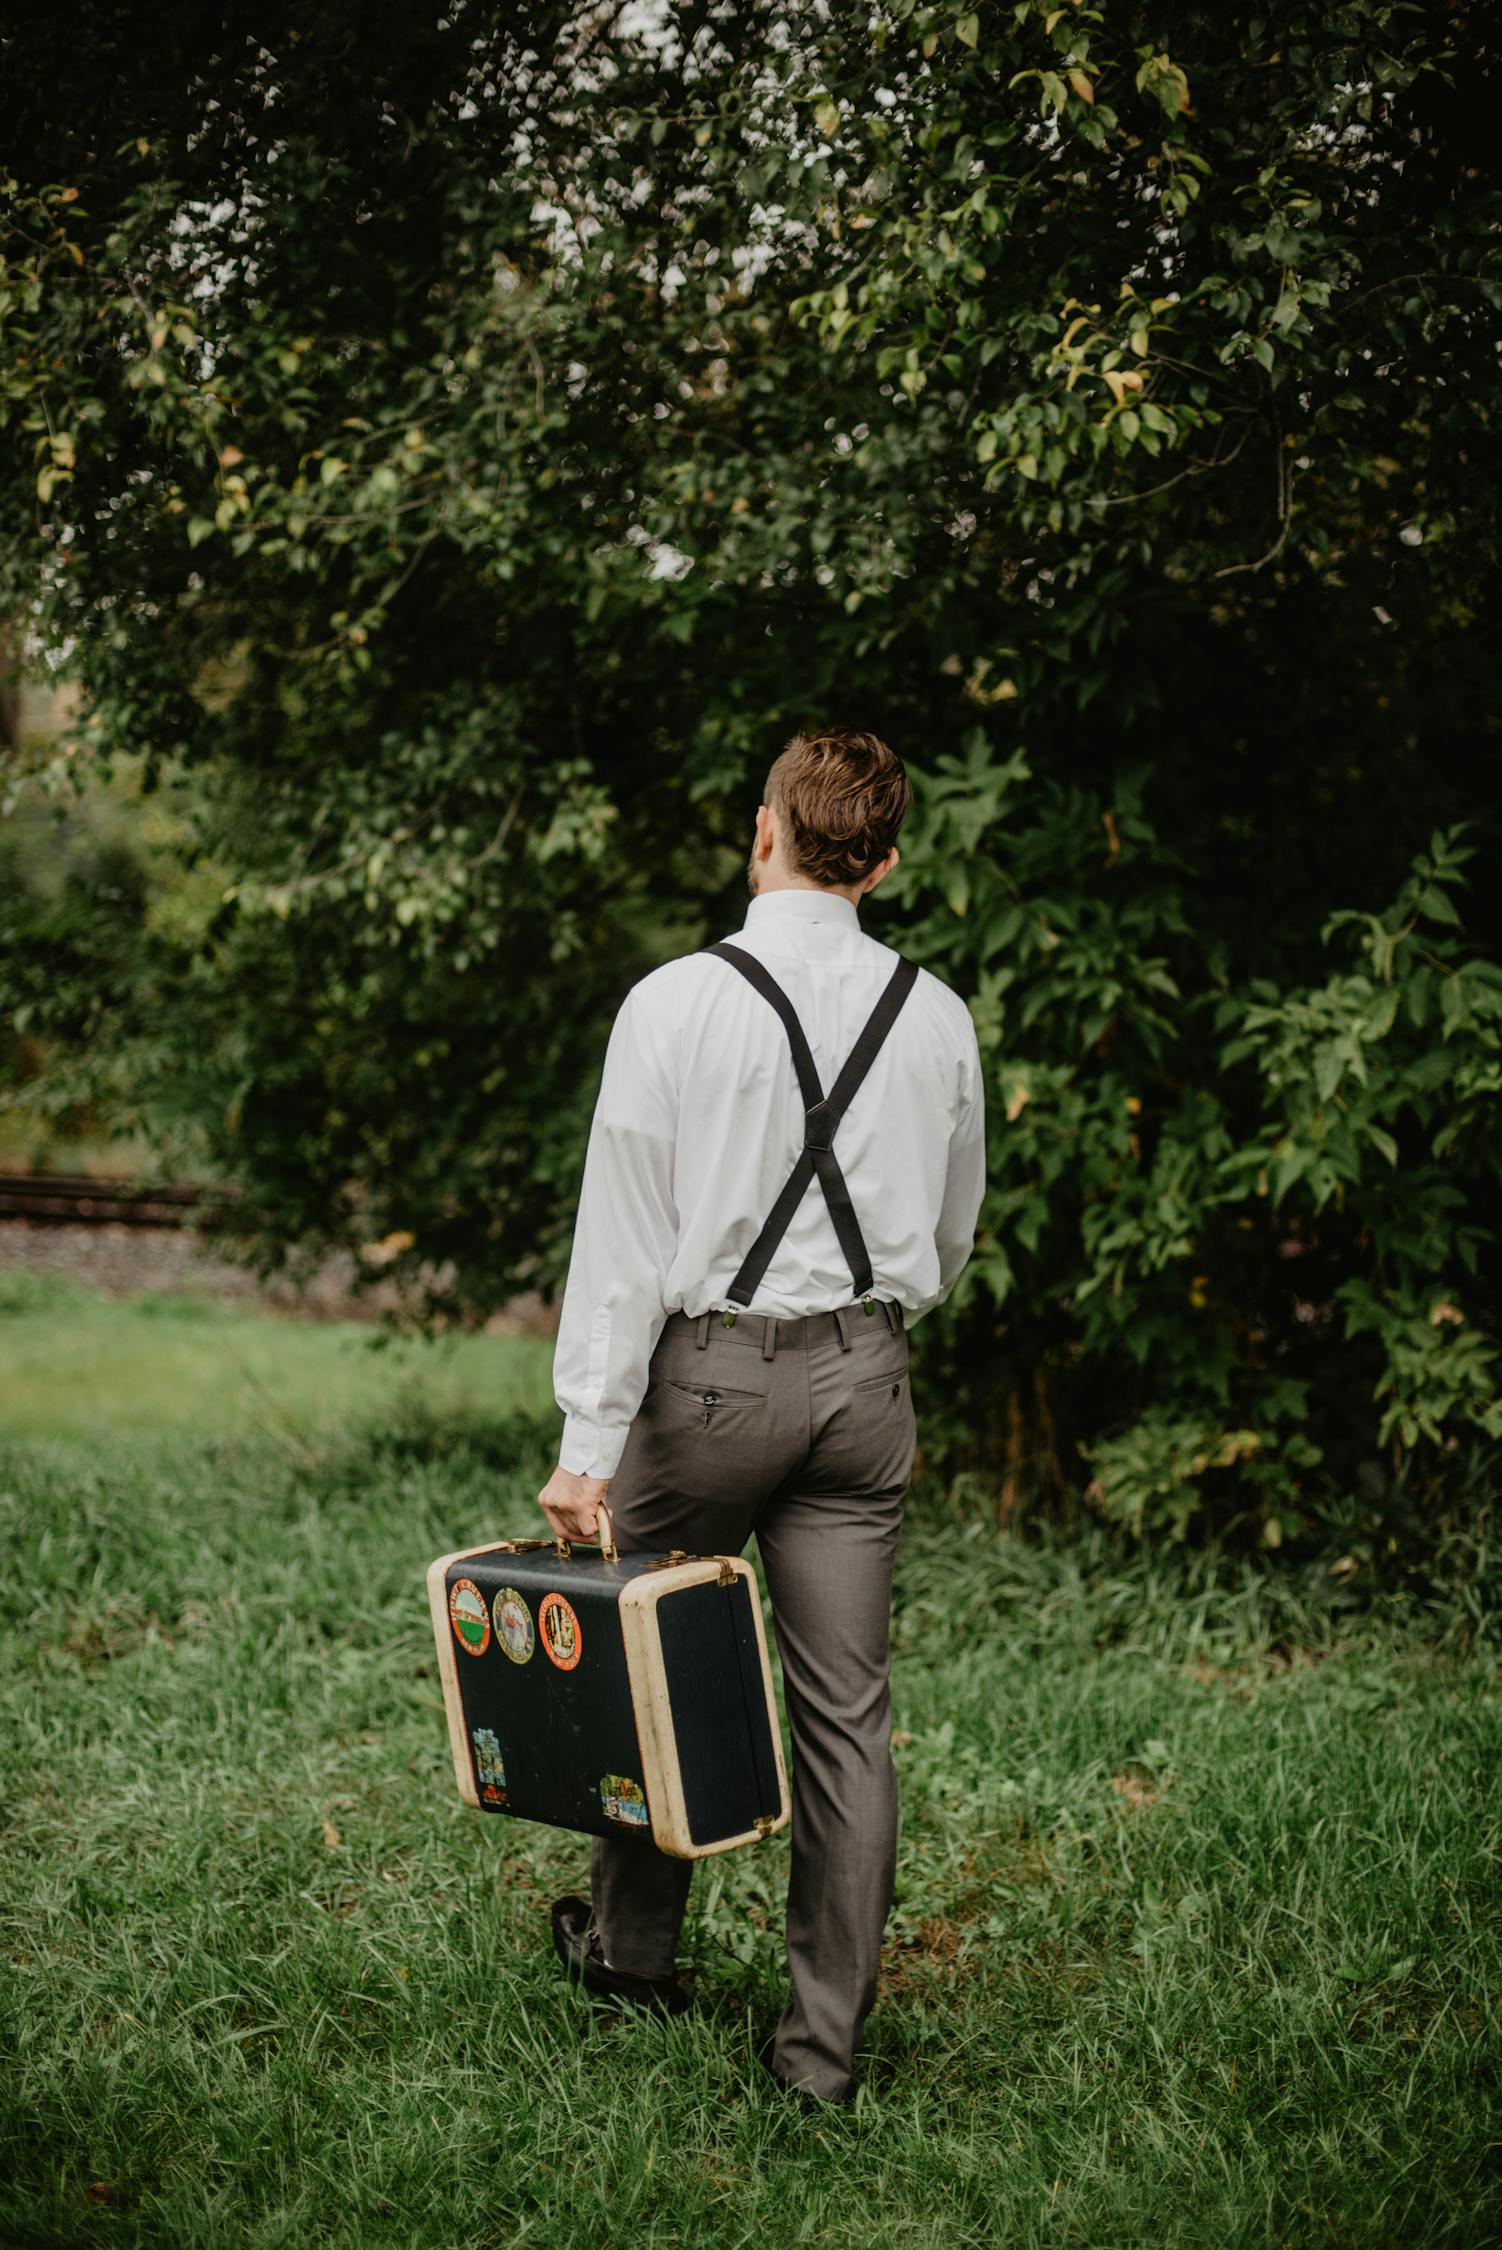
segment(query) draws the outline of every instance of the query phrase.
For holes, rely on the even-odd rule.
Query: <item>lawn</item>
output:
[[[551,1341],[542,1337],[449,1336],[432,1340],[388,1338],[374,1323],[307,1320],[240,1307],[193,1292],[145,1292],[113,1300],[57,1277],[0,1270],[0,1437],[273,1428],[293,1437],[389,1421],[409,1410],[452,1416],[502,1413],[519,1407],[551,1414]]]
[[[0,1446],[3,1980],[0,1984],[0,2243],[30,2245],[464,2246],[765,2245],[1494,2245],[1502,2236],[1498,2163],[1502,1720],[1495,1649],[1433,1646],[1418,1619],[1337,1610],[1311,1580],[1141,1562],[1101,1544],[1030,1546],[915,1498],[900,1558],[894,1672],[904,1836],[884,1981],[855,2112],[807,2119],[758,2082],[750,2055],[779,2009],[786,1835],[699,1869],[684,1948],[700,2004],[676,2023],[597,2019],[562,1983],[547,1940],[547,1903],[584,1875],[584,1840],[469,1812],[454,1793],[421,1574],[437,1551],[536,1524],[554,1426],[517,1405],[535,1379],[525,1340],[489,1340],[486,1357],[355,1381],[336,1416],[326,1331],[267,1321],[261,1408],[186,1429],[185,1391],[214,1403],[181,1359],[156,1431],[140,1409],[162,1313],[115,1305],[88,1314],[120,1350],[70,1435],[13,1435]],[[58,1307],[14,1305],[0,1329],[7,1384]]]

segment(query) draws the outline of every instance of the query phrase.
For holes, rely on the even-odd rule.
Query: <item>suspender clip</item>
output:
[[[805,1148],[822,1152],[831,1149],[837,1120],[827,1099],[822,1099],[805,1110]]]
[[[735,1309],[727,1309],[722,1316],[723,1325],[728,1328],[734,1325],[737,1316]]]

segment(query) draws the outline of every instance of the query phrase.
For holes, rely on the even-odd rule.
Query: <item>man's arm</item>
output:
[[[944,1301],[970,1256],[985,1185],[986,1156],[984,1092],[980,1054],[972,1023],[968,1051],[962,1065],[961,1098],[949,1148],[945,1189],[936,1230],[936,1245],[939,1262],[939,1292],[934,1304]]]
[[[572,1537],[594,1537],[594,1510],[616,1468],[645,1389],[651,1355],[668,1313],[662,1295],[678,1237],[673,1181],[677,1104],[675,1065],[670,1032],[634,989],[620,1006],[610,1037],[587,1150],[554,1361],[554,1397],[565,1418],[557,1470],[539,1499],[554,1528]]]

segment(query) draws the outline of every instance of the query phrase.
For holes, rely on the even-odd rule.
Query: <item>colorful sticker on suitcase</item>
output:
[[[491,1635],[490,1617],[485,1599],[477,1585],[466,1577],[456,1580],[450,1590],[448,1606],[453,1630],[461,1648],[467,1653],[478,1657],[488,1647]]]
[[[626,1827],[646,1829],[648,1823],[648,1812],[643,1786],[634,1779],[617,1775],[606,1775],[601,1779],[600,1792],[603,1810],[607,1819]]]
[[[483,1726],[471,1730],[477,1779],[485,1802],[505,1803],[506,1779],[501,1747],[495,1731]]]
[[[536,1642],[532,1616],[521,1594],[515,1588],[501,1587],[496,1593],[492,1604],[497,1641],[504,1654],[515,1664],[524,1664],[531,1657]]]
[[[571,1604],[558,1592],[550,1592],[544,1596],[538,1612],[538,1630],[544,1650],[553,1664],[564,1671],[577,1667],[582,1650],[582,1636],[579,1621]]]

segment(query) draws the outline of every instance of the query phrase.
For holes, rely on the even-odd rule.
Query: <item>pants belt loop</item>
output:
[[[698,1317],[696,1327],[696,1348],[701,1349],[707,1348],[707,1340],[709,1324],[711,1315],[709,1311],[705,1311]]]
[[[895,1303],[891,1300],[882,1300],[883,1313],[889,1330],[895,1333],[899,1325]]]
[[[835,1323],[839,1337],[841,1350],[846,1352],[851,1348],[845,1322],[843,1308],[832,1308],[832,1317]]]
[[[763,1331],[762,1354],[764,1360],[771,1360],[775,1353],[777,1332],[777,1321],[775,1316],[763,1316]]]

